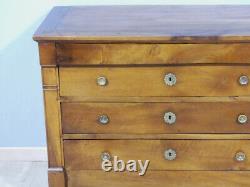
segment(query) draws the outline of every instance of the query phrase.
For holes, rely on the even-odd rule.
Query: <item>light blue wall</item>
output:
[[[32,39],[32,35],[39,24],[51,8],[56,5],[75,5],[120,4],[206,4],[250,4],[250,0],[188,0],[128,0],[124,1],[120,0],[84,0],[80,1],[74,0],[69,1],[49,0],[0,0],[0,147],[37,146],[46,146],[43,107],[41,79],[37,45]]]

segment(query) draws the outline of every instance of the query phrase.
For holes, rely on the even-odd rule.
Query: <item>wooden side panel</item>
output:
[[[124,172],[120,173],[97,171],[67,171],[68,179],[68,187],[118,187],[160,187],[164,186],[175,187],[246,187],[250,186],[250,182],[249,178],[250,176],[250,172],[246,171],[247,172],[213,171],[152,171],[148,171],[145,176],[139,176],[138,173],[130,173]]]
[[[61,103],[62,117],[62,127],[64,133],[81,133],[86,134],[90,133],[105,134],[113,134],[117,133],[122,134],[138,134],[187,133],[250,133],[250,123],[240,124],[237,121],[239,114],[244,114],[250,117],[250,113],[249,108],[250,102],[229,102],[211,103],[207,102],[203,103],[195,103],[189,102],[185,103],[178,102],[174,103]],[[167,112],[171,112],[175,114],[176,120],[173,124],[169,124],[164,121],[164,114]],[[104,114],[107,115],[109,119],[109,123],[105,125],[100,124],[98,117]]]
[[[245,85],[243,86],[239,84],[239,78],[243,75],[250,77],[250,66],[172,66],[168,67],[136,67],[96,68],[60,68],[60,96],[74,96],[97,97],[126,97],[161,96],[250,96],[250,85]],[[164,78],[167,73],[171,73],[175,74],[177,81],[174,86],[165,85]],[[107,78],[108,82],[107,86],[99,86],[96,82],[98,77],[103,76]]]
[[[41,42],[40,44],[39,42],[39,48],[40,62],[41,66],[56,66],[56,52],[55,43],[48,43],[44,42],[46,43]]]
[[[66,184],[65,175],[63,171],[61,172],[51,172],[49,171],[48,173],[49,187],[66,187]]]
[[[99,65],[103,64],[110,65],[128,65],[151,64],[155,65],[160,64],[194,64],[209,63],[213,64],[224,63],[250,63],[250,44],[57,44],[58,63],[61,65]]]
[[[42,68],[42,77],[44,93],[44,100],[45,110],[47,139],[48,157],[48,162],[49,170],[48,175],[49,183],[49,187],[66,187],[64,173],[63,169],[64,163],[62,148],[62,137],[60,108],[59,95],[59,84],[58,69],[56,66],[56,52],[54,43],[39,43],[40,61]],[[58,167],[60,170],[57,171]]]
[[[129,160],[151,160],[148,169],[149,170],[205,170],[213,171],[211,170],[250,170],[250,163],[249,159],[250,153],[250,140],[65,140],[64,143],[65,165],[66,170],[101,170],[101,161],[100,157],[103,152],[108,152],[113,156],[111,157],[117,156],[126,162]],[[169,161],[164,158],[164,152],[169,149],[174,149],[177,155],[176,159]],[[242,162],[236,161],[235,156],[237,152],[244,152],[247,159]]]

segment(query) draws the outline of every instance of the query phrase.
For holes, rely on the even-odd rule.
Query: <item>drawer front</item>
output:
[[[250,66],[178,66],[172,67],[140,67],[108,68],[69,68],[65,67],[59,69],[60,77],[60,95],[63,96],[104,97],[111,96],[115,97],[122,96],[184,96],[250,96],[250,87],[248,83],[248,77],[250,77]]]
[[[65,166],[67,170],[101,170],[101,158],[102,154],[107,153],[112,157],[117,156],[126,162],[129,160],[144,160],[142,161],[150,160],[148,170],[230,170],[250,170],[250,163],[248,159],[250,155],[250,140],[65,140],[64,143]]]
[[[194,64],[209,63],[213,64],[222,63],[250,63],[250,44],[57,44],[57,60],[59,65],[94,65],[105,64],[110,65],[145,64]]]
[[[246,171],[242,172],[238,171],[174,171],[151,171],[147,172],[145,176],[141,177],[136,173],[129,173],[125,172],[121,173],[108,172],[98,171],[83,171],[67,171],[68,187],[98,187],[102,186],[107,187],[160,187],[164,186],[175,187],[246,187],[250,186],[250,172]]]
[[[235,102],[193,102],[161,103],[61,103],[63,133],[84,133],[113,134],[117,133],[130,134],[141,134],[184,133],[250,133],[250,125],[249,121],[250,113],[249,107],[250,103],[246,102],[235,101]]]

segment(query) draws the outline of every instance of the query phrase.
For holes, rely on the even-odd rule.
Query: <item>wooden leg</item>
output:
[[[49,187],[66,187],[65,174],[62,168],[49,168],[48,173]]]

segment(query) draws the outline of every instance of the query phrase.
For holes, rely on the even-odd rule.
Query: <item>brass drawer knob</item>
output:
[[[166,85],[170,86],[174,86],[176,84],[177,80],[176,76],[174,75],[176,74],[171,73],[167,73],[164,78],[164,81]]]
[[[237,152],[235,156],[236,161],[241,162],[245,161],[246,160],[246,156],[244,152]]]
[[[166,112],[164,115],[164,122],[170,125],[174,124],[176,121],[176,117],[175,113],[171,112]]]
[[[98,120],[100,124],[105,125],[109,123],[109,117],[106,115],[100,115]]]
[[[242,114],[241,113],[238,117],[238,119],[237,119],[239,124],[246,124],[248,120],[248,117],[246,115]]]
[[[111,156],[109,152],[103,152],[101,155],[101,160],[104,161],[110,161],[111,160]]]
[[[167,149],[164,153],[164,155],[165,159],[171,161],[176,159],[177,155],[176,151],[173,149]]]
[[[242,75],[241,77],[240,75],[239,81],[240,85],[244,85],[243,86],[248,84],[249,80],[248,76]]]
[[[100,86],[106,86],[108,83],[108,81],[106,77],[102,76],[101,76],[97,78],[97,84]]]

